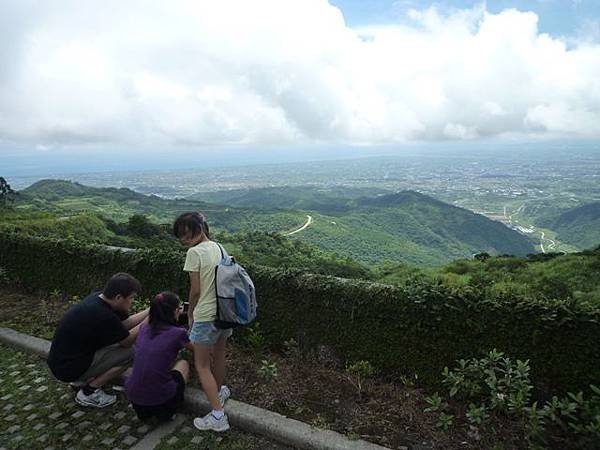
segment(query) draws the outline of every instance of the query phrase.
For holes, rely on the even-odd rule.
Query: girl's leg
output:
[[[185,382],[187,383],[189,379],[189,375],[190,371],[189,363],[185,360],[181,359],[183,360],[178,360],[175,364],[172,370],[176,370],[176,371],[180,372]]]
[[[211,355],[213,347],[193,342],[194,352],[194,360],[196,369],[198,373],[201,384],[213,410],[218,411],[223,409],[218,398],[218,389],[217,384],[211,370]]]
[[[212,371],[217,385],[217,389],[219,389],[223,386],[225,377],[225,354],[226,344],[227,338],[220,338],[216,343],[213,349],[213,362]]]

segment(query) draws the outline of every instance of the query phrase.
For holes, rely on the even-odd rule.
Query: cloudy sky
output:
[[[505,0],[481,2],[462,0],[423,1],[409,0],[273,0],[61,1],[0,0],[0,152],[37,151],[44,153],[67,149],[99,149],[108,146],[131,149],[224,146],[310,146],[329,145],[374,146],[417,142],[555,139],[600,139],[600,2],[596,0]]]

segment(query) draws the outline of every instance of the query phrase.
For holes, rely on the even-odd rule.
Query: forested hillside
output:
[[[333,187],[298,186],[288,186],[286,187],[277,187],[231,190],[198,193],[189,197],[191,199],[237,207],[249,207],[261,209],[277,208],[284,209],[304,210],[321,212],[325,214],[347,212],[351,200],[362,197],[374,197],[378,195],[388,194],[392,192],[383,189],[373,188]]]
[[[231,206],[265,204],[282,208],[293,208],[301,204],[305,206],[314,221],[301,233],[294,235],[294,239],[308,240],[323,249],[353,258],[364,263],[375,264],[387,261],[402,261],[420,265],[439,265],[457,258],[469,257],[476,253],[505,254],[523,255],[534,252],[534,246],[528,238],[498,222],[493,221],[464,209],[452,206],[417,192],[409,191],[394,193],[372,189],[357,189],[345,191],[340,188],[325,189],[307,186],[260,189],[232,192],[226,191],[200,195],[194,198],[209,198]]]
[[[181,244],[171,235],[170,224],[157,224],[150,221],[146,216],[138,214],[130,216],[127,222],[119,223],[93,212],[84,212],[66,216],[59,216],[51,212],[7,210],[0,209],[0,233],[16,233],[20,236],[38,236],[54,240],[69,240],[127,248],[138,248],[142,249],[155,248],[175,250],[182,250]],[[334,254],[325,252],[308,243],[288,239],[280,234],[260,231],[231,233],[217,230],[212,233],[212,237],[223,244],[229,252],[244,264],[254,264],[275,267],[301,270],[306,272],[350,278],[372,279],[373,274],[367,267],[347,258],[341,258]]]
[[[94,212],[117,222],[126,222],[133,214],[144,214],[157,223],[171,223],[178,214],[187,211],[202,211],[209,219],[211,225],[216,228],[232,232],[249,231],[285,232],[301,225],[305,219],[305,214],[289,211],[264,211],[258,212],[252,209],[234,208],[209,204],[201,201],[181,199],[165,199],[157,196],[141,194],[126,188],[95,188],[68,181],[58,180],[42,180],[19,192],[16,208],[22,210],[48,211],[65,216],[82,212]]]
[[[524,236],[496,222],[466,210],[452,206],[419,193],[410,191],[384,195],[382,190],[358,189],[344,190],[340,188],[322,189],[313,187],[260,189],[234,193],[230,192],[212,194],[213,199],[232,204],[218,205],[192,199],[168,199],[140,194],[128,189],[104,188],[93,188],[70,182],[57,180],[43,180],[20,192],[17,210],[51,211],[65,219],[74,214],[94,212],[107,221],[113,231],[118,231],[118,223],[125,223],[133,214],[145,214],[156,224],[163,223],[167,227],[179,212],[197,210],[204,212],[214,230],[233,233],[262,231],[287,234],[306,223],[310,226],[293,235],[293,239],[314,245],[324,251],[367,264],[378,264],[385,261],[404,262],[421,265],[438,265],[478,253],[525,255],[534,251],[533,244]],[[306,210],[294,209],[303,204]],[[260,209],[252,205],[263,205]]]
[[[589,248],[600,244],[600,202],[586,204],[572,209],[567,210],[557,215],[540,220],[539,224],[558,233],[556,237],[560,240],[580,248]]]

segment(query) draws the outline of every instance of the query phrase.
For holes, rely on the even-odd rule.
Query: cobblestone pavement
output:
[[[141,442],[157,425],[140,423],[121,391],[117,393],[118,403],[104,409],[87,408],[79,406],[74,400],[74,394],[68,385],[56,381],[50,374],[43,360],[35,356],[22,353],[0,344],[0,450],[15,449],[62,449],[127,449]],[[284,450],[288,448],[262,438],[235,430],[220,434],[208,432],[202,433],[192,427],[192,416],[186,416],[182,425],[163,438],[157,447],[163,450],[188,448],[213,450],[238,449],[261,449]]]

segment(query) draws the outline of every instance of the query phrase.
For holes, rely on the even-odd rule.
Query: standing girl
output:
[[[170,420],[183,401],[185,385],[189,377],[189,364],[184,360],[176,360],[178,354],[181,349],[189,345],[189,341],[186,330],[177,326],[177,322],[180,312],[180,300],[176,294],[169,292],[161,292],[151,301],[148,324],[142,326],[134,348],[134,357],[133,372],[127,379],[125,383],[126,394],[141,421],[155,416],[160,420]]]
[[[215,269],[221,259],[221,250],[218,244],[210,240],[208,224],[200,213],[191,212],[180,215],[174,223],[173,232],[183,245],[188,247],[184,270],[189,273],[190,286],[189,297],[189,312],[190,338],[194,351],[194,360],[201,384],[213,409],[206,416],[193,419],[195,427],[201,430],[225,431],[229,429],[228,419],[223,407],[230,394],[229,389],[224,385],[225,369],[225,354],[226,340],[233,334],[231,329],[224,330],[216,328],[214,322],[217,316],[217,306],[215,286]]]

